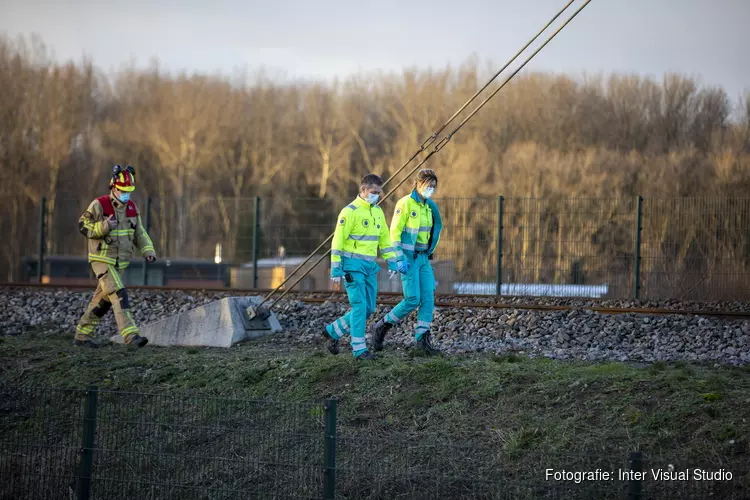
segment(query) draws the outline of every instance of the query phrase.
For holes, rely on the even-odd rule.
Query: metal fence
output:
[[[322,403],[274,403],[238,399],[135,393],[89,389],[84,391],[3,389],[2,444],[0,498],[15,499],[94,498],[111,499],[195,499],[242,498],[309,499],[322,498],[324,453],[323,425],[325,413]]]
[[[175,394],[148,394],[97,389],[79,390],[40,389],[1,387],[0,392],[0,498],[5,499],[215,499],[241,498],[354,499],[423,499],[446,498],[491,499],[702,499],[720,496],[726,500],[747,499],[748,475],[746,459],[723,463],[719,456],[707,464],[690,462],[690,479],[653,479],[653,470],[681,472],[689,468],[676,457],[660,457],[638,452],[616,456],[599,453],[548,454],[533,450],[504,451],[501,443],[479,437],[448,439],[424,433],[405,435],[365,429],[355,419],[342,423],[336,400],[302,403],[289,403]],[[724,477],[696,481],[692,476],[695,467],[704,467],[708,471],[723,471]]]
[[[436,198],[444,219],[444,232],[434,262],[438,281],[444,283],[443,292],[512,295],[542,295],[656,299],[710,300],[750,300],[750,199],[706,199],[700,198],[654,199],[635,197],[616,199],[553,198],[549,199],[497,198]],[[218,274],[227,286],[236,286],[212,264],[219,245],[223,266],[258,269],[269,258],[272,265],[295,265],[294,257],[306,257],[332,233],[337,214],[350,200],[290,198],[203,198],[182,209],[169,200],[151,200],[139,202],[161,260],[192,259],[194,279],[215,280]],[[46,256],[67,255],[85,257],[85,240],[77,231],[77,220],[87,204],[84,200],[56,200],[54,213],[42,215],[47,231],[37,237]],[[26,268],[25,279],[35,279],[38,269],[32,267],[39,254],[36,244],[30,244],[23,254],[33,258]],[[382,205],[388,220],[393,212],[395,200],[390,198]],[[194,262],[206,262],[204,269]],[[249,283],[257,287],[257,278]]]

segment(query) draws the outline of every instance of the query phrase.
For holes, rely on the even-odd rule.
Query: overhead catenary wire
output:
[[[588,0],[579,8],[539,47],[496,89],[465,118],[459,124],[455,129],[441,139],[432,151],[424,158],[393,188],[376,204],[380,205],[437,152],[441,150],[464,125],[491,99],[534,57],[593,0]],[[422,143],[420,147],[383,185],[384,187],[421,153],[434,143],[440,133],[472,102],[527,48],[566,10],[576,1],[571,0],[532,38],[497,72],[492,76],[484,86],[480,89],[436,131]],[[257,307],[261,307],[301,269],[313,258],[315,254],[333,238],[333,232],[280,284],[265,297]],[[278,298],[266,309],[270,309],[277,303],[313,269],[329,255],[329,248],[311,268],[304,273]]]
[[[544,32],[556,21],[559,16],[563,14],[576,0],[570,0],[567,4],[550,19],[544,27],[540,30],[510,59],[469,99],[436,131],[422,143],[419,149],[398,169],[393,173],[389,179],[384,182],[383,188],[392,180],[410,163],[422,152],[434,142],[442,131],[446,129],[451,122],[466,109],[471,102],[472,102],[517,58]]]
[[[415,166],[412,170],[391,192],[397,189],[433,155],[442,149],[463,126],[486,104],[539,52],[574,18],[593,0],[587,0],[581,7],[576,10],[570,18],[569,18],[539,47],[501,84],[481,103],[465,118],[461,122],[454,130],[442,138],[435,147],[421,162]],[[389,196],[387,194],[383,201]]]
[[[422,143],[419,149],[398,169],[384,182],[383,188],[392,180],[418,156],[422,152],[431,145],[438,137],[441,132],[446,129],[455,118],[472,102],[517,58],[564,12],[577,0],[570,0],[563,8],[552,17],[542,29],[538,32],[498,71],[490,78],[484,86],[480,89],[469,99],[437,130],[426,139]],[[321,243],[308,257],[293,270],[288,277],[265,297],[258,307],[262,306],[268,300],[291,279],[300,270],[313,258],[315,254],[327,244],[332,239],[333,233],[328,238]],[[293,288],[308,273],[305,274],[289,288]],[[317,266],[318,262],[311,269]]]
[[[436,153],[442,149],[463,126],[527,64],[593,0],[588,0],[579,8],[539,47],[496,89],[478,106],[451,132],[442,139],[428,155],[413,168],[406,177],[393,188],[379,201],[378,206],[383,202]],[[292,275],[313,257],[326,243],[332,239],[332,233],[290,276],[264,299],[259,306],[263,305],[272,296],[290,279]],[[279,301],[313,269],[325,259],[330,252],[329,248],[310,269],[301,276],[277,299],[270,305],[269,310]],[[533,38],[526,45],[519,54],[535,39],[565,10],[574,2],[571,1]],[[425,148],[424,144],[396,173],[394,173],[384,185],[392,179],[416,157]],[[491,80],[464,105],[462,110],[482,92],[503,70],[493,76]],[[460,112],[459,110],[440,130],[442,131]],[[431,144],[440,132],[436,132],[430,137],[434,139],[428,143]],[[510,64],[518,55],[517,53],[506,65]]]

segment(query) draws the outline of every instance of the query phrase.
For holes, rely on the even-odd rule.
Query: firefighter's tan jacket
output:
[[[120,202],[111,194],[107,197],[103,197],[93,200],[79,220],[79,231],[88,238],[88,259],[90,263],[98,262],[106,264],[115,265],[117,269],[127,268],[136,249],[143,257],[156,256],[153,244],[142,222],[140,214],[135,204],[130,200],[127,205]],[[100,201],[104,198],[108,198],[112,205],[117,223],[115,229],[110,230],[104,212],[104,208]]]

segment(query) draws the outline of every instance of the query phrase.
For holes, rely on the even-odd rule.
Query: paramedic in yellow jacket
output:
[[[431,198],[437,186],[437,176],[433,170],[423,169],[418,173],[412,193],[402,198],[397,202],[390,228],[391,238],[394,244],[401,248],[410,265],[409,272],[402,276],[404,299],[374,325],[374,331],[372,337],[373,346],[376,351],[382,350],[385,336],[389,329],[417,309],[417,320],[415,329],[416,347],[427,354],[439,354],[439,350],[431,343],[430,329],[433,317],[435,282],[434,274],[430,261],[439,241],[442,228],[442,218],[437,205]]]
[[[382,191],[382,179],[374,174],[368,174],[361,179],[359,196],[341,211],[338,217],[331,248],[331,279],[337,282],[343,277],[346,290],[351,308],[345,315],[327,326],[322,334],[328,339],[327,346],[332,354],[339,354],[339,339],[347,334],[351,334],[351,347],[355,359],[362,360],[375,359],[374,355],[367,350],[365,331],[367,318],[375,311],[378,286],[377,276],[381,266],[376,262],[378,250],[387,262],[389,269],[403,273],[407,272],[408,266],[401,251],[392,245],[385,216],[381,208],[376,204]]]
[[[121,278],[122,271],[129,266],[134,246],[149,263],[155,261],[155,252],[152,242],[143,225],[140,214],[130,195],[135,189],[135,169],[129,165],[123,170],[120,165],[115,165],[110,183],[110,193],[93,200],[79,220],[79,231],[88,238],[88,260],[98,281],[97,287],[91,302],[77,325],[74,345],[97,348],[98,344],[92,340],[93,333],[100,320],[111,308],[114,312],[116,322],[120,332],[128,346],[144,347],[147,343],[147,338],[140,336],[131,312],[128,294]]]

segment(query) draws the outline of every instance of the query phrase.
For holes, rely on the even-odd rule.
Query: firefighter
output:
[[[79,220],[79,230],[88,240],[88,260],[97,279],[98,284],[90,304],[78,323],[73,345],[95,348],[100,346],[92,340],[93,333],[100,320],[109,310],[113,309],[117,325],[120,333],[129,347],[144,347],[149,340],[139,335],[139,330],[134,321],[126,288],[122,281],[122,272],[129,266],[134,246],[148,262],[154,262],[156,258],[152,242],[143,225],[139,211],[130,196],[135,189],[135,169],[129,165],[124,169],[119,165],[115,165],[109,185],[111,192],[92,201]]]
[[[422,169],[418,174],[411,194],[400,199],[397,203],[390,227],[390,234],[394,245],[400,247],[409,262],[409,272],[401,276],[404,299],[374,325],[372,336],[373,347],[377,351],[382,350],[385,336],[389,329],[402,320],[412,311],[418,308],[415,335],[417,348],[429,356],[441,353],[431,342],[430,330],[433,318],[435,282],[434,272],[430,262],[439,241],[442,228],[442,220],[437,204],[431,199],[437,186],[438,180],[434,170]]]
[[[389,269],[403,273],[407,272],[408,265],[401,251],[392,245],[385,216],[381,208],[376,204],[382,191],[382,180],[377,174],[368,174],[361,179],[359,196],[339,213],[331,248],[331,278],[336,284],[344,277],[344,284],[351,307],[346,314],[325,327],[323,334],[327,341],[328,350],[334,355],[339,353],[339,339],[350,333],[352,352],[356,360],[370,360],[376,358],[366,347],[366,320],[375,311],[378,286],[377,275],[381,268],[376,260],[379,249],[381,253],[381,257],[387,261]]]

